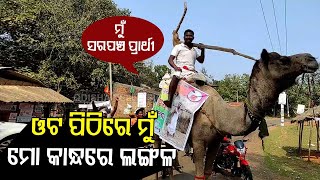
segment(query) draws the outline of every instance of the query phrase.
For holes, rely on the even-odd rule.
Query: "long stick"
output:
[[[233,49],[229,48],[227,48],[216,46],[206,45],[202,45],[202,48],[203,47],[207,49],[215,50],[220,51],[232,53],[234,55],[238,55],[243,57],[249,59],[257,61],[258,60],[252,57],[238,52]],[[184,11],[179,23],[178,23],[177,27],[173,32],[173,46],[174,46],[181,43],[178,33],[178,29],[179,30],[182,23],[187,12],[187,4],[185,1],[184,6]],[[196,47],[197,47],[201,46],[200,44],[194,43],[192,44]]]
[[[179,23],[175,31],[178,32],[183,21],[187,11],[187,4],[185,1],[184,6],[184,11]]]
[[[258,60],[252,57],[238,52],[233,49],[229,48],[220,47],[218,46],[204,45],[204,44],[202,45],[195,43],[192,44],[196,47],[201,47],[201,46],[207,49],[216,50],[226,52],[232,53],[234,55],[238,55],[243,57],[249,59],[257,61]]]
[[[185,1],[184,6],[184,11],[179,23],[178,24],[175,30],[172,32],[173,36],[173,46],[174,46],[181,43],[178,33],[179,30],[182,23],[187,12],[187,4]]]

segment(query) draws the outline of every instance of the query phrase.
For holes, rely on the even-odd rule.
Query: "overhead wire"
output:
[[[287,48],[288,44],[287,37],[287,0],[285,0],[285,41],[286,43],[285,52],[287,56]]]
[[[261,0],[260,1],[261,9],[262,11],[265,23],[268,35],[272,49],[273,52],[274,50],[274,49],[271,38],[268,26],[265,15],[263,7]]]
[[[282,50],[281,46],[279,33],[278,28],[276,15],[275,10],[274,1],[272,0],[273,7],[273,11],[276,25],[277,34],[278,40],[280,51],[281,54]]]

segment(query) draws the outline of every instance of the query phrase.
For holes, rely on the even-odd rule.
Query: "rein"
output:
[[[246,136],[254,131],[259,127],[260,132],[259,133],[259,137],[261,138],[262,142],[262,147],[264,151],[264,142],[263,137],[267,136],[269,135],[268,130],[267,123],[266,125],[266,120],[264,119],[265,113],[263,112],[258,111],[252,104],[249,100],[249,95],[247,95],[247,97],[245,100],[245,111],[247,112],[246,115],[248,115],[251,121],[251,124],[249,128],[245,133],[244,131],[244,136]]]

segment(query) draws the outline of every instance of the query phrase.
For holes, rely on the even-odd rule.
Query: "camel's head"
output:
[[[274,80],[279,81],[294,80],[300,75],[304,73],[311,73],[316,72],[319,67],[319,65],[315,58],[310,54],[306,53],[293,55],[291,56],[282,56],[275,52],[270,52],[272,53],[267,52],[267,50],[263,49],[260,62],[262,65],[266,73],[265,76]]]

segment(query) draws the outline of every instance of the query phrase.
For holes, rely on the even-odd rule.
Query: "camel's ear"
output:
[[[263,49],[261,55],[262,62],[263,61],[268,62],[269,60],[269,54],[267,50],[265,49]]]

